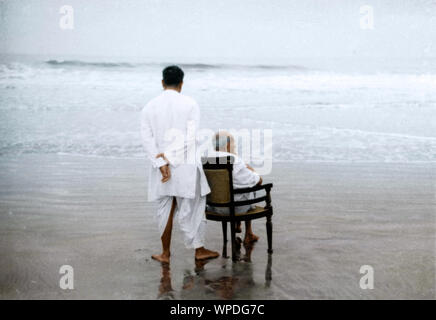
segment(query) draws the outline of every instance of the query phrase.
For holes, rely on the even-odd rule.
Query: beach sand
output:
[[[254,221],[254,230],[260,237],[251,254],[251,262],[232,263],[229,259],[218,258],[203,265],[195,265],[193,251],[185,248],[178,227],[173,232],[171,268],[164,268],[149,256],[160,251],[160,241],[154,216],[155,204],[147,202],[147,165],[145,160],[100,158],[60,155],[24,155],[0,158],[0,299],[306,299],[435,299],[436,220],[435,197],[436,164],[330,163],[274,163],[272,174],[265,177],[265,182],[274,182],[272,197],[274,209],[274,254],[268,257],[264,219]],[[208,225],[207,247],[221,252],[221,224],[210,221]],[[62,290],[59,286],[61,265],[71,265],[74,269],[74,290]],[[362,290],[359,285],[361,265],[371,265],[374,269],[374,289]]]

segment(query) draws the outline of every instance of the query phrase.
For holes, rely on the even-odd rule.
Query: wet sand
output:
[[[25,155],[14,158],[0,157],[0,299],[290,299],[435,299],[436,218],[435,205],[436,164],[274,163],[272,175],[265,177],[265,181],[274,183],[273,195],[274,255],[268,256],[266,250],[265,220],[254,221],[254,230],[261,238],[251,251],[251,262],[232,263],[229,259],[218,258],[203,265],[195,264],[193,251],[184,248],[179,229],[174,231],[171,264],[169,269],[150,259],[151,254],[158,252],[160,247],[154,215],[155,204],[147,202],[147,166],[143,160],[46,155]],[[74,290],[62,290],[59,286],[59,267],[66,264],[74,267]],[[221,251],[221,224],[209,221],[207,247]],[[374,290],[362,290],[359,286],[361,265],[371,265],[374,269]]]

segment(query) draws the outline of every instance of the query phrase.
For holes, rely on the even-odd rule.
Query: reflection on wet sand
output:
[[[180,294],[182,299],[196,299],[200,298],[219,299],[233,299],[243,296],[244,299],[250,299],[251,293],[255,288],[256,284],[253,275],[253,267],[251,255],[255,246],[254,243],[249,244],[243,243],[238,237],[238,244],[237,248],[239,259],[238,263],[231,263],[231,275],[225,274],[227,267],[227,260],[223,260],[224,262],[220,271],[216,272],[208,272],[205,267],[211,260],[195,261],[194,275],[191,271],[187,271],[184,277]],[[162,263],[162,275],[159,290],[158,299],[175,299],[174,292],[171,281],[170,265],[166,263]],[[265,287],[269,287],[271,283],[272,277],[271,266],[272,268],[272,255],[269,253],[265,274]],[[244,248],[244,255],[241,257],[241,247],[242,243]]]
[[[159,287],[159,293],[157,298],[163,300],[173,300],[174,298],[174,291],[172,287],[171,278],[170,267],[169,263],[161,263],[162,269],[162,274],[161,281]]]

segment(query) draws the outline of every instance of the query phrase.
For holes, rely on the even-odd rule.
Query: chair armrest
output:
[[[235,207],[243,206],[257,203],[265,201],[266,203],[266,207],[270,207],[271,205],[271,200],[270,191],[273,186],[272,182],[267,184],[259,185],[250,188],[246,188],[234,189],[233,192],[235,194],[247,193],[252,192],[263,189],[266,191],[266,195],[254,199],[238,201],[235,201],[234,204]],[[208,201],[207,200],[207,204],[211,206],[220,207],[230,207],[231,203],[230,202],[226,203],[216,203]]]
[[[264,189],[267,191],[265,192],[269,192],[273,186],[272,182],[267,184],[257,185],[253,187],[247,188],[234,189],[233,192],[235,194],[247,193],[256,191]]]
[[[236,201],[234,202],[235,206],[236,207],[249,205],[265,201],[267,201],[268,197],[267,196],[264,196],[260,197],[248,200]]]

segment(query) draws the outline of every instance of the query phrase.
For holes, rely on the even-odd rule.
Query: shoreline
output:
[[[202,269],[195,265],[192,252],[183,246],[177,224],[174,230],[171,267],[167,271],[149,257],[160,248],[156,224],[153,218],[155,204],[147,201],[147,162],[143,159],[118,159],[61,155],[0,156],[0,299],[152,299],[161,298],[196,299],[435,299],[436,218],[435,213],[436,163],[400,163],[273,162],[273,172],[264,179],[275,184],[272,192],[274,235],[274,253],[269,260],[267,253],[264,220],[254,221],[254,231],[261,237],[253,250],[251,263],[240,262],[234,265],[227,259],[219,258],[208,263]],[[69,264],[74,267],[75,287],[72,291],[59,289],[59,266]],[[374,290],[359,289],[359,268],[363,265],[373,265],[375,272]],[[208,221],[207,247],[221,252],[221,224]],[[162,293],[162,286],[167,284],[169,273],[171,290]],[[265,279],[265,273],[271,272],[272,280]]]

